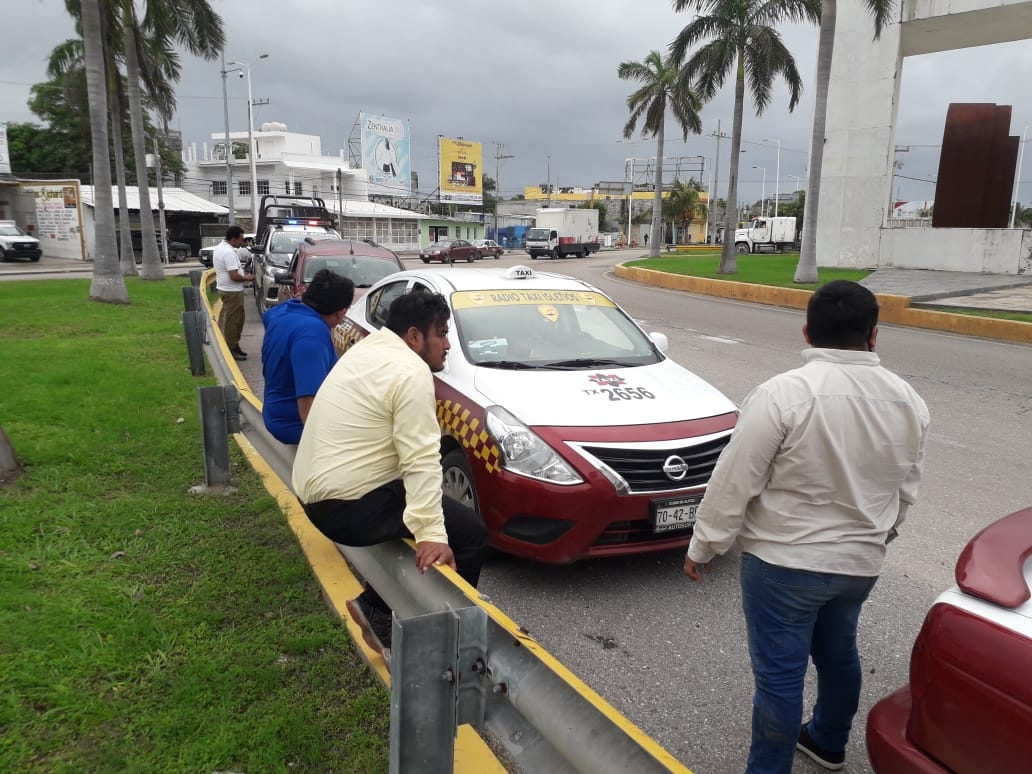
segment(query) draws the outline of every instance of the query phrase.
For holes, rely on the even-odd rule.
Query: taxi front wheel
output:
[[[443,475],[443,493],[472,509],[478,511],[477,497],[470,468],[465,453],[462,449],[455,449],[444,456],[442,461]]]

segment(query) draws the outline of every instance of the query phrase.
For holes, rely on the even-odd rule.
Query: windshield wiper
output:
[[[579,359],[572,359],[543,363],[542,367],[547,368],[568,369],[591,368],[610,366],[615,366],[628,367],[636,364],[620,360],[599,358],[581,358]]]
[[[532,364],[521,361],[505,360],[488,360],[475,363],[476,366],[513,370],[540,370],[542,366]]]

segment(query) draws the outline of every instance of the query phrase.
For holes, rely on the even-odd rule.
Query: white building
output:
[[[289,132],[284,123],[272,122],[255,129],[255,199],[253,203],[247,132],[230,132],[229,138],[236,154],[231,166],[235,219],[251,226],[253,209],[266,194],[323,198],[329,211],[341,214],[340,229],[343,236],[372,239],[396,250],[418,249],[420,245],[420,222],[427,216],[369,201],[369,179],[366,170],[350,166],[344,149],[333,155],[322,154],[321,137]],[[183,159],[187,169],[182,188],[229,208],[229,190],[225,132],[211,134],[211,147],[206,142],[198,155],[196,143],[184,148]]]

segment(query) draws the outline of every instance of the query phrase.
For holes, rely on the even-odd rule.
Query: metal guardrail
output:
[[[420,575],[415,567],[413,546],[406,542],[394,541],[365,548],[337,546],[348,562],[390,605],[395,613],[391,671],[391,773],[452,771],[456,724],[469,723],[504,751],[515,770],[543,774],[574,772],[611,773],[691,772],[582,682],[484,596],[447,568]],[[239,429],[280,480],[276,485],[285,489],[293,463],[293,449],[273,440],[264,428],[260,401],[251,391],[225,346],[205,294],[201,291],[207,325],[206,354],[219,383],[238,386],[239,394]],[[214,273],[208,271],[202,289]]]

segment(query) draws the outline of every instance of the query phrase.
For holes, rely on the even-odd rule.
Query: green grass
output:
[[[232,444],[235,493],[189,494],[190,487],[205,482],[196,388],[214,382],[190,376],[180,321],[183,279],[148,284],[129,278],[130,306],[88,302],[89,280],[0,282],[0,419],[24,470],[0,489],[0,771],[41,772],[386,772],[390,697],[359,660],[344,629],[326,608],[309,568],[279,509]]]
[[[629,261],[626,266],[647,268],[670,273],[753,284],[812,290],[829,281],[839,279],[858,281],[869,275],[872,270],[858,269],[845,269],[820,267],[818,283],[797,284],[792,281],[798,261],[799,253],[771,254],[746,254],[737,256],[738,273],[730,275],[717,273],[720,257],[719,249],[714,251],[671,257],[661,254],[660,258]]]
[[[630,267],[640,267],[675,274],[746,283],[809,290],[813,290],[827,282],[838,279],[860,281],[874,270],[819,267],[819,282],[797,284],[792,281],[798,261],[799,253],[773,254],[747,254],[737,256],[738,273],[730,275],[717,273],[720,256],[720,250],[711,251],[673,257],[662,254],[659,259],[645,259],[630,261],[625,264]],[[1032,314],[1017,312],[921,304],[921,308],[948,313],[1025,322],[1032,322]]]

